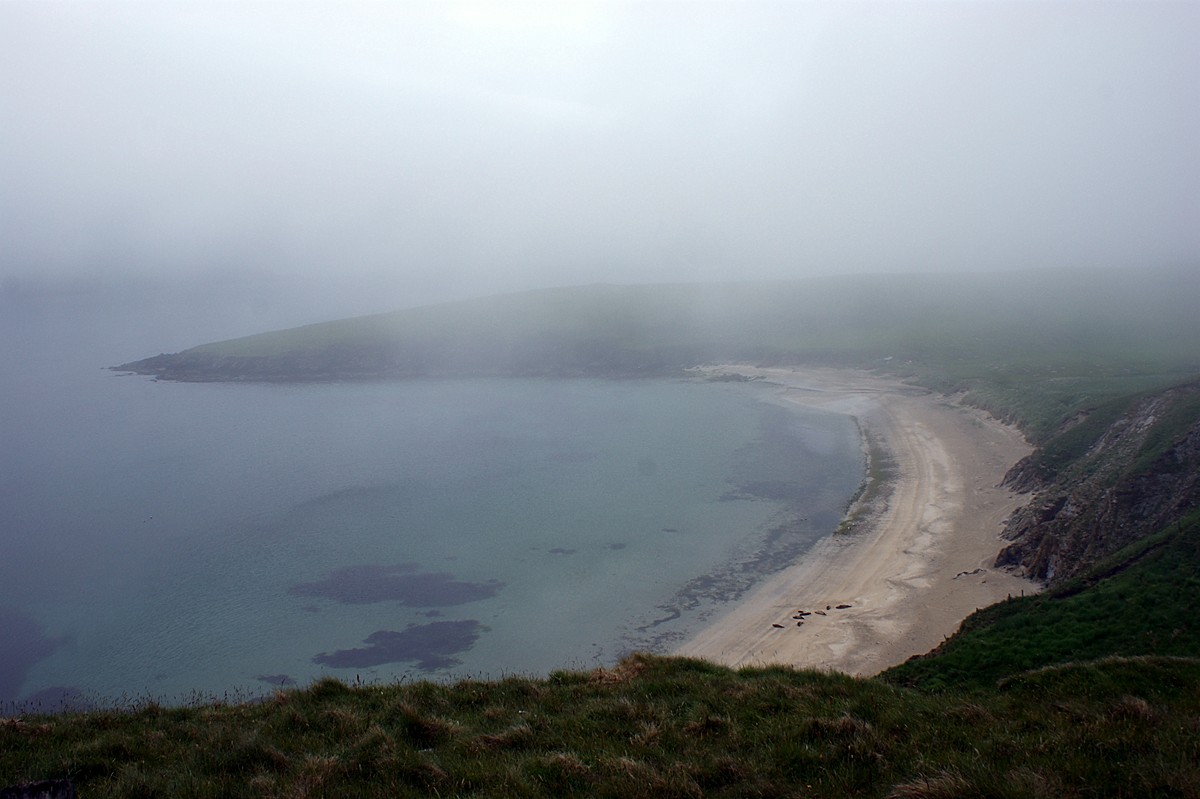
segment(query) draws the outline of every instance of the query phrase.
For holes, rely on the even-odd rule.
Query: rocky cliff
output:
[[[1054,585],[1070,578],[1106,556],[1135,541],[1163,529],[1200,506],[1200,380],[1158,392],[1127,399],[1075,416],[1033,454],[1012,467],[1004,482],[1017,490],[1035,490],[1035,498],[1008,521],[1005,536],[1010,542],[998,556],[996,566],[1016,568],[1028,576]]]

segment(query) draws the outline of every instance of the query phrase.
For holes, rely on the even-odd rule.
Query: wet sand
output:
[[[676,654],[703,658],[731,666],[778,664],[871,675],[935,647],[975,610],[1013,595],[1038,591],[1037,584],[993,568],[1003,521],[1029,498],[998,486],[1008,468],[1032,449],[1018,430],[943,396],[865,372],[827,369],[764,369],[738,366],[713,369],[759,377],[780,385],[780,400],[853,415],[865,433],[889,453],[895,473],[885,491],[850,515],[859,517],[850,532],[827,536],[796,564],[773,576],[676,650]],[[798,626],[797,611],[811,611]]]

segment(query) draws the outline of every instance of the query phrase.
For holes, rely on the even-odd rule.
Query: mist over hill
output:
[[[0,797],[1200,797],[1200,2],[490,2],[409,0],[400,3],[0,2],[0,688],[48,664],[52,648],[92,675],[145,652],[135,668],[160,685],[162,658],[231,668],[264,652],[268,635],[302,644],[313,631],[308,609],[294,629],[270,622],[265,601],[239,602],[226,587],[283,577],[278,551],[303,553],[302,533],[333,548],[345,545],[331,510],[390,508],[410,496],[470,506],[480,489],[443,492],[433,461],[405,440],[384,446],[373,421],[431,429],[427,417],[395,402],[361,405],[347,398],[483,384],[482,396],[523,384],[530,397],[599,386],[604,393],[641,393],[654,381],[716,373],[703,364],[868,369],[954,413],[976,407],[1017,426],[1033,446],[996,492],[1033,496],[1010,520],[996,566],[1042,582],[1045,590],[982,608],[935,650],[870,679],[781,667],[733,670],[696,660],[639,654],[589,670],[451,683],[321,680],[304,688],[271,667],[257,678],[278,691],[250,697],[199,696],[183,707],[137,697],[88,709],[67,682],[15,707],[0,689]],[[250,502],[278,492],[304,503],[263,528],[224,523],[222,484]],[[358,463],[414,462],[420,485],[341,494]],[[97,648],[119,605],[70,588],[115,587],[144,612]],[[178,620],[163,603],[182,583],[205,587],[229,616],[190,600]],[[502,444],[460,448],[496,474],[517,462]],[[527,459],[558,474],[589,462],[572,451]],[[602,501],[581,518],[620,517],[621,497],[592,481]],[[264,397],[324,395],[293,417]],[[380,461],[306,442],[368,441]],[[656,382],[706,397],[747,387]],[[173,647],[155,629],[187,629],[202,646]],[[471,415],[461,398],[437,400],[449,422]],[[223,618],[262,632],[234,647]],[[474,526],[503,548],[497,513]],[[474,483],[509,501],[515,492],[482,477]],[[550,416],[530,409],[529,428],[545,433]],[[334,498],[324,513],[299,495]]]
[[[415,308],[306,326],[218,342],[123,364],[117,368],[174,380],[329,380],[456,375],[636,376],[669,374],[705,362],[820,363],[967,374],[1008,369],[1098,368],[1143,373],[1184,369],[1200,364],[1200,323],[1191,300],[1200,294],[1200,276],[1188,271],[1065,271],[974,274],[840,276],[792,281],[707,284],[597,285],[533,291]]]

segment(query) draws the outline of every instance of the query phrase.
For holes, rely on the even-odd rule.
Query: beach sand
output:
[[[771,577],[675,651],[680,655],[703,658],[731,666],[782,664],[869,676],[934,648],[976,610],[1015,594],[1037,592],[1037,584],[991,567],[1001,546],[1002,522],[1029,498],[998,486],[1008,468],[1032,449],[1020,432],[985,413],[926,390],[864,372],[828,369],[765,369],[732,365],[715,371],[759,377],[780,385],[780,400],[854,415],[867,436],[880,443],[893,459],[896,474],[876,500],[859,509],[859,520],[848,533],[834,534],[819,542],[800,562]],[[797,625],[797,610],[814,612]]]

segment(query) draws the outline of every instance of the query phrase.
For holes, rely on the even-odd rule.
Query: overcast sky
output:
[[[466,3],[0,2],[0,277],[138,274],[167,276],[259,270],[317,280],[332,275],[411,287],[412,298],[435,299],[546,285],[800,276],[826,273],[1101,265],[1200,265],[1200,3],[1113,2],[556,2],[540,4]]]

